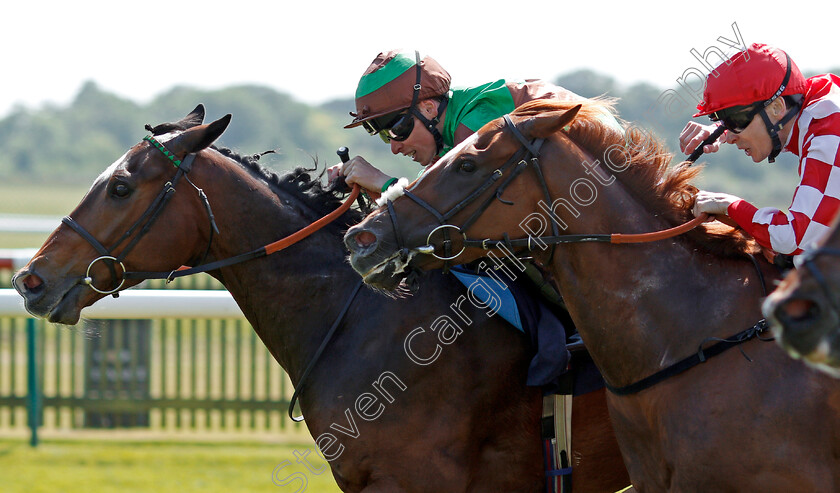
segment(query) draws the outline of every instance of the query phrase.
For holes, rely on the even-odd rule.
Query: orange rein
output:
[[[330,213],[298,231],[286,237],[269,244],[264,247],[267,255],[272,254],[285,248],[307,237],[325,226],[340,216],[349,209],[353,202],[358,196],[360,192],[360,186],[355,184],[350,194],[342,205]]]
[[[331,222],[336,219],[349,209],[353,202],[358,196],[360,192],[360,185],[354,185],[350,194],[342,205],[330,213],[298,231],[267,245],[257,250],[227,260],[248,256],[237,261],[247,260],[247,258],[257,258],[254,254],[259,253],[257,256],[268,255],[275,253],[292,245],[311,235]],[[186,274],[181,271],[197,269],[201,267],[182,266],[172,272],[180,272],[179,277]]]
[[[682,234],[696,227],[707,220],[711,216],[706,213],[702,213],[692,220],[682,225],[664,230],[649,233],[635,234],[610,234],[610,244],[642,243],[651,242],[669,238]]]

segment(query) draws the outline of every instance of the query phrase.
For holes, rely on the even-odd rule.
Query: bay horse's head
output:
[[[592,121],[606,115],[608,106],[594,102],[584,105],[573,102],[555,102],[546,110],[543,102],[536,101],[524,105],[508,116],[490,122],[435,163],[405,191],[405,196],[370,215],[346,233],[345,242],[351,253],[350,262],[368,283],[384,289],[393,289],[413,269],[430,269],[443,267],[447,262],[466,263],[488,254],[484,244],[466,241],[466,235],[477,238],[491,238],[494,244],[506,234],[511,239],[524,239],[538,235],[537,230],[552,230],[552,225],[540,221],[528,212],[537,210],[538,203],[546,197],[540,176],[542,172],[532,161],[539,153],[540,140],[549,138],[564,139],[561,131],[577,118]],[[561,155],[560,159],[579,159],[570,155]]]
[[[80,203],[53,233],[26,266],[13,276],[13,286],[24,297],[26,309],[32,314],[55,323],[74,324],[79,320],[81,310],[105,296],[139,283],[140,279],[127,279],[123,276],[127,269],[152,271],[171,270],[171,266],[190,265],[205,249],[211,228],[207,210],[186,175],[193,164],[198,162],[196,155],[209,146],[223,133],[230,121],[230,114],[210,124],[202,124],[205,109],[200,105],[182,120],[149,128],[152,134],[130,149],[98,177]]]
[[[790,272],[778,287],[764,302],[763,309],[765,315],[771,323],[778,341],[794,358],[801,358],[809,364],[830,374],[840,377],[840,258],[840,231],[837,227],[839,216],[834,222],[833,230],[820,247],[801,255],[796,261],[798,268]]]

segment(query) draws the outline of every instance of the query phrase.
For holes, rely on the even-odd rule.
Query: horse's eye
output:
[[[463,172],[470,173],[474,172],[476,170],[476,166],[474,162],[470,161],[463,161],[458,169]]]
[[[131,192],[130,188],[127,184],[123,183],[117,183],[112,190],[112,195],[119,198],[124,198],[128,196]]]

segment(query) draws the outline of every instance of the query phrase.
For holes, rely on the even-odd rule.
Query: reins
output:
[[[106,247],[72,218],[68,215],[62,219],[62,223],[68,226],[89,243],[100,255],[89,264],[85,277],[81,279],[81,283],[102,294],[110,294],[118,298],[118,292],[124,284],[126,271],[123,262],[129,253],[155,222],[169,201],[174,196],[175,188],[181,177],[186,178],[186,174],[190,171],[195,158],[194,154],[187,155],[183,160],[179,160],[152,136],[148,136],[143,139],[163,153],[177,169],[173,178],[165,183],[162,189],[146,210],[122,236],[110,247]],[[106,262],[115,283],[117,282],[116,266],[118,263],[124,276],[113,289],[101,289],[95,286],[91,273],[92,266],[100,261]],[[211,209],[204,193],[187,179],[190,184],[197,189],[204,202],[210,218],[212,240],[212,229],[216,229]],[[130,238],[139,227],[139,232],[128,243],[117,256],[111,254],[121,244]]]
[[[632,234],[558,234],[558,221],[551,215],[553,236],[545,236],[510,239],[506,232],[502,240],[478,239],[468,239],[465,232],[489,207],[494,199],[509,204],[500,197],[505,187],[530,164],[534,169],[546,202],[552,203],[550,194],[539,164],[539,155],[544,139],[527,140],[518,129],[509,116],[505,114],[504,119],[507,127],[522,146],[482,184],[446,213],[441,213],[409,190],[405,190],[405,195],[433,215],[441,223],[427,236],[427,245],[413,249],[418,252],[430,254],[443,261],[445,266],[469,246],[487,250],[503,246],[511,250],[517,247],[525,247],[530,251],[538,244],[544,249],[546,245],[552,245],[551,257],[554,255],[554,246],[561,244],[593,242],[616,244],[633,244],[653,242],[674,237],[690,231],[709,219],[711,215],[704,213],[681,225],[656,232]],[[649,376],[626,386],[616,387],[605,381],[605,386],[615,395],[627,395],[639,392],[702,363],[723,352],[755,338],[765,341],[774,339],[761,336],[769,329],[766,319],[762,319],[753,326],[726,339],[706,338],[695,353]],[[447,220],[475,200],[495,183],[503,178],[507,169],[513,166],[513,171],[461,226],[447,224]],[[703,147],[715,141],[726,130],[720,127],[708,137],[688,159],[689,166],[702,155]],[[450,229],[460,233],[463,239],[461,251],[451,255],[451,241],[448,236]],[[437,255],[431,238],[439,229],[444,232],[444,256]],[[405,256],[408,249],[403,246],[393,206],[389,202],[388,207],[400,248]],[[763,292],[766,297],[763,273],[755,258],[749,255],[758,274]],[[708,341],[718,341],[710,347],[703,347]],[[827,253],[840,255],[840,248]]]
[[[702,342],[697,352],[651,375],[626,386],[616,387],[610,384],[604,379],[605,386],[611,393],[621,396],[631,395],[651,387],[669,378],[684,372],[733,347],[737,346],[755,338],[767,342],[775,339],[761,336],[770,329],[766,319],[762,319],[753,326],[726,339],[708,338]],[[711,340],[716,340],[716,344],[704,349],[702,345]]]
[[[403,194],[434,216],[440,224],[429,233],[425,246],[412,249],[406,248],[399,240],[398,246],[402,256],[406,259],[410,250],[428,254],[444,261],[444,268],[448,267],[448,262],[456,258],[469,246],[488,250],[503,245],[508,248],[525,247],[532,251],[535,245],[553,245],[549,260],[554,256],[554,246],[561,244],[595,242],[618,244],[632,244],[658,241],[680,235],[695,228],[710,218],[708,214],[704,213],[681,225],[663,230],[648,233],[626,234],[619,233],[609,234],[559,234],[560,227],[556,218],[551,214],[552,236],[545,236],[510,239],[506,233],[502,240],[480,239],[469,239],[465,232],[489,207],[494,199],[510,205],[501,195],[510,182],[530,165],[534,170],[547,204],[553,203],[539,163],[540,150],[545,139],[537,139],[530,141],[521,133],[508,115],[503,115],[507,127],[522,146],[483,183],[462,200],[445,213],[438,212],[435,208],[409,190],[405,189]],[[449,219],[466,207],[505,176],[506,170],[513,168],[509,175],[460,227],[446,223]],[[456,253],[452,254],[452,241],[449,237],[450,229],[462,236],[461,249]],[[440,230],[443,234],[442,255],[437,254],[432,238]],[[391,219],[398,241],[401,237],[392,205],[388,204]],[[693,163],[702,153],[702,147],[700,153],[694,152],[687,161]],[[717,138],[721,134],[716,132],[707,141]]]
[[[303,389],[304,384],[308,376],[314,368],[330,341],[346,315],[360,289],[365,282],[360,278],[357,282],[341,311],[339,313],[306,368],[304,370],[298,382],[294,387],[294,392],[289,402],[288,413],[289,418],[296,422],[304,421],[303,415],[298,416],[294,416],[294,409],[299,396]]]
[[[210,242],[214,231],[219,232],[209,202],[203,191],[192,183],[187,176],[192,167],[196,154],[188,154],[183,160],[179,160],[164,146],[150,135],[143,138],[164,155],[177,169],[175,176],[165,183],[161,191],[142,215],[110,248],[105,247],[96,238],[69,216],[62,219],[63,223],[75,231],[90,244],[101,256],[93,260],[88,267],[86,275],[80,282],[103,294],[111,294],[116,297],[127,279],[166,279],[168,283],[177,278],[213,270],[269,255],[282,250],[302,240],[319,230],[345,213],[360,194],[360,187],[355,185],[346,199],[338,208],[307,226],[281,239],[250,251],[224,259],[194,267],[183,266],[176,270],[165,272],[143,272],[127,271],[123,264],[123,260],[149,230],[174,194],[176,185],[182,176],[197,190],[204,204],[211,225]],[[109,290],[100,289],[95,286],[91,274],[91,267],[98,261],[109,261],[108,266],[116,283],[117,277],[115,265],[119,264],[123,275],[117,286]],[[139,231],[118,256],[112,255],[113,250],[133,235],[139,227]],[[204,255],[209,252],[209,243]]]
[[[125,272],[124,277],[128,279],[164,279],[168,282],[180,277],[214,270],[231,265],[273,254],[282,250],[304,239],[322,228],[339,217],[349,209],[360,193],[360,188],[355,184],[351,192],[342,204],[338,208],[307,226],[281,239],[258,248],[229,258],[193,267],[182,267],[174,271],[166,272]]]
[[[480,247],[484,249],[496,248],[501,244],[507,247],[525,247],[532,249],[538,243],[553,245],[571,243],[596,242],[616,244],[628,244],[654,242],[674,237],[685,233],[695,228],[702,223],[708,220],[711,216],[706,213],[702,213],[692,220],[678,226],[663,230],[648,233],[630,234],[615,233],[611,234],[577,234],[550,236],[542,236],[535,239],[530,238],[493,240],[478,240],[464,239],[463,243],[465,247]]]

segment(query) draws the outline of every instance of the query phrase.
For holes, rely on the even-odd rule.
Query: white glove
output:
[[[727,215],[728,207],[733,203],[741,199],[741,198],[730,194],[710,192],[706,191],[699,191],[696,195],[695,204],[692,210],[695,217],[705,212],[714,215]]]

